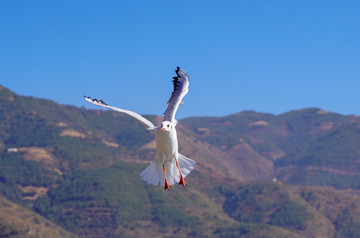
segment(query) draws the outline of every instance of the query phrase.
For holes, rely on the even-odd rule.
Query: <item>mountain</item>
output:
[[[225,117],[199,117],[180,120],[177,126],[181,153],[197,161],[194,171],[186,179],[188,187],[174,186],[170,192],[143,182],[138,174],[155,158],[154,136],[133,119],[116,112],[100,110],[88,110],[67,105],[60,105],[49,100],[20,96],[4,87],[0,87],[0,196],[3,200],[0,211],[8,204],[26,212],[22,214],[15,212],[0,212],[0,230],[9,231],[0,235],[10,237],[30,231],[25,227],[8,221],[16,218],[33,217],[27,224],[35,229],[36,224],[49,224],[41,235],[52,230],[54,235],[89,237],[249,237],[350,237],[360,236],[360,201],[358,196],[359,142],[360,119],[356,116],[345,116],[313,108],[293,111],[280,115],[265,114],[247,111]],[[161,117],[146,115],[148,119],[157,124],[161,121]]]
[[[243,169],[238,173],[246,180],[254,180],[274,177],[295,184],[323,186],[332,186],[339,189],[353,189],[355,193],[360,187],[359,177],[360,165],[360,118],[356,116],[345,116],[315,108],[310,108],[301,110],[292,111],[278,116],[248,111],[220,118],[187,118],[180,122],[189,128],[188,132],[199,140],[204,141],[220,149],[231,157],[226,160],[229,172],[232,168]]]

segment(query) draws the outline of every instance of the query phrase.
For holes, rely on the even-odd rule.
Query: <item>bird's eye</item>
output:
[[[169,127],[169,125],[166,126]]]

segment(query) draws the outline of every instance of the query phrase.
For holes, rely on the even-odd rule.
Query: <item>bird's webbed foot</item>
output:
[[[170,191],[170,186],[171,188],[170,184],[169,184],[167,179],[165,177],[165,181],[164,190],[169,189]]]
[[[183,185],[185,187],[187,184],[184,179],[181,173],[181,179],[180,177],[179,185]]]

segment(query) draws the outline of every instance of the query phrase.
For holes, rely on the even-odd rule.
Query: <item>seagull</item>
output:
[[[176,121],[175,116],[178,106],[183,104],[182,99],[188,92],[189,78],[186,72],[179,67],[175,71],[177,76],[173,77],[173,85],[174,87],[170,98],[167,103],[167,108],[164,114],[164,118],[160,126],[156,126],[151,122],[137,113],[130,111],[107,105],[103,100],[92,99],[91,97],[84,96],[85,100],[92,104],[103,107],[126,114],[140,122],[146,129],[155,133],[156,141],[156,153],[155,160],[146,168],[140,173],[141,178],[150,184],[155,185],[161,184],[161,186],[164,186],[164,190],[168,189],[170,190],[171,185],[177,183],[185,187],[187,184],[184,179],[193,169],[196,162],[178,152],[178,142],[176,128],[177,121]]]

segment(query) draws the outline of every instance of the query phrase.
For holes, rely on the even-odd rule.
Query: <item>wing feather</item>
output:
[[[122,109],[112,106],[107,105],[103,100],[92,99],[91,97],[84,96],[85,100],[92,104],[106,108],[116,111],[124,113],[132,117],[137,120],[142,124],[143,124],[145,128],[149,130],[153,130],[155,127],[152,122],[151,122],[145,118],[138,114],[134,112],[127,110]]]
[[[168,104],[167,110],[165,111],[164,116],[164,121],[169,121],[173,123],[176,123],[175,116],[177,110],[179,106],[182,102],[182,98],[186,95],[189,89],[188,90],[189,82],[189,78],[186,72],[180,68],[178,66],[175,71],[177,75],[176,77],[173,77],[173,82],[174,88],[171,96],[167,104]]]

